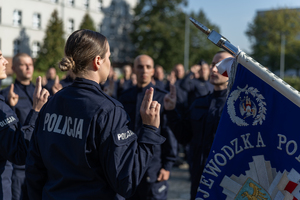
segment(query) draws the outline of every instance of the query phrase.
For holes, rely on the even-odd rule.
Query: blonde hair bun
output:
[[[67,56],[63,58],[59,63],[59,68],[63,71],[67,71],[71,69],[74,69],[75,65],[75,62],[72,57]]]

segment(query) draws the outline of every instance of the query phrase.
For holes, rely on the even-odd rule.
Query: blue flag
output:
[[[238,64],[234,83],[225,104],[213,145],[201,178],[196,199],[229,200],[249,200],[255,199],[259,200],[300,199],[300,187],[299,183],[300,177],[300,135],[299,131],[300,121],[300,108],[264,81],[255,75],[242,65]]]

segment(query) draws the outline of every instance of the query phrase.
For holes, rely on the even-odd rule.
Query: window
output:
[[[83,0],[84,2],[84,8],[87,9],[89,8],[89,0]]]
[[[34,43],[33,41],[32,50],[32,57],[35,58],[36,58],[40,50],[40,43],[36,41]]]
[[[74,6],[75,4],[75,0],[68,0],[69,7],[70,6]]]
[[[69,34],[70,32],[71,34],[74,30],[74,20],[73,19],[69,19],[68,22],[68,26],[67,26]]]
[[[58,3],[58,0],[51,0],[52,3]]]
[[[115,10],[115,2],[112,0],[111,7],[110,5],[111,11],[112,12],[116,11]]]
[[[98,0],[98,10],[101,11],[102,11],[103,1],[102,0]]]
[[[112,23],[110,26],[110,33],[113,34],[114,34],[115,28],[115,27]]]
[[[33,16],[33,28],[41,28],[41,15],[38,13],[34,13]]]
[[[14,55],[18,54],[19,52],[20,54],[20,40],[16,39],[15,41],[14,39],[13,50]]]
[[[16,26],[20,26],[22,23],[22,12],[19,10],[14,10],[13,15],[13,25]]]

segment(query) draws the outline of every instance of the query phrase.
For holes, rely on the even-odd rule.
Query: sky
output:
[[[300,0],[226,0],[188,0],[188,11],[193,11],[198,13],[201,8],[210,22],[216,25],[220,28],[220,34],[226,38],[235,46],[246,52],[251,53],[251,44],[248,38],[245,33],[248,27],[248,24],[253,22],[256,15],[257,11],[261,11],[274,9],[281,8],[300,8]]]

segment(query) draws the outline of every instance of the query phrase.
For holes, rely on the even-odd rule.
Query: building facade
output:
[[[10,61],[14,55],[20,52],[24,52],[36,58],[41,47],[45,36],[45,32],[52,13],[56,9],[63,22],[65,35],[65,40],[73,31],[78,30],[83,18],[87,12],[93,20],[97,30],[107,37],[111,47],[112,59],[112,63],[127,63],[132,61],[132,52],[134,48],[130,42],[129,33],[131,29],[131,20],[133,16],[133,10],[138,0],[8,0],[0,1],[0,48],[4,56]],[[9,69],[11,65],[11,61],[8,67]]]

